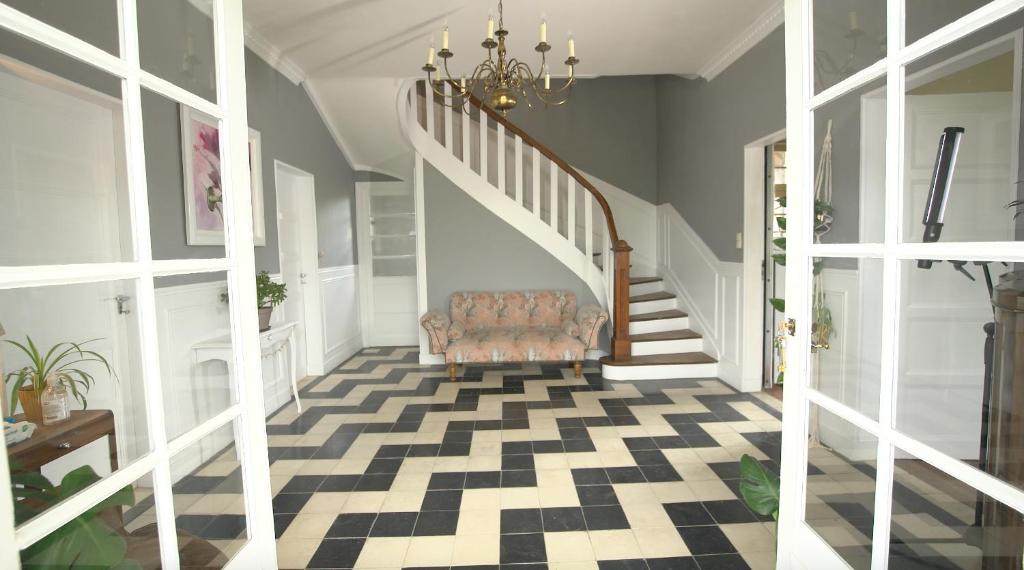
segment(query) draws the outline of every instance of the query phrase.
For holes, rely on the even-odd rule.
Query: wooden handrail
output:
[[[524,142],[538,151],[570,176],[593,196],[604,213],[613,252],[613,330],[611,348],[613,361],[622,361],[631,359],[631,343],[629,333],[629,309],[630,253],[632,249],[626,241],[619,238],[613,214],[607,201],[598,189],[567,162],[538,140],[510,121],[502,114],[489,107],[473,94],[469,92],[465,97],[469,103],[505,127],[505,129],[520,137]],[[461,92],[461,87],[458,83],[448,80],[454,93]],[[432,88],[427,84],[426,89]]]

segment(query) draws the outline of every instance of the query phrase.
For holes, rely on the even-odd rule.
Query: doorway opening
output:
[[[784,139],[765,146],[763,230],[764,240],[763,263],[763,291],[762,388],[781,398],[785,365],[783,355],[778,349],[779,326],[783,321],[785,287],[786,189],[785,169],[786,165],[786,143]]]
[[[295,323],[295,361],[297,378],[324,373],[324,342],[321,293],[319,283],[319,260],[316,219],[315,183],[313,175],[280,161],[275,161],[275,183],[276,189],[281,279],[287,286],[288,297],[282,306],[282,310],[275,312],[275,318],[285,323]]]

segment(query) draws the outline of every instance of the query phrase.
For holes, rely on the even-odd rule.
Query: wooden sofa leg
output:
[[[449,377],[451,381],[456,381],[457,365],[454,361],[450,363],[448,363],[448,371]]]
[[[577,362],[574,362],[574,366],[575,378],[580,378],[582,377],[582,373],[583,363],[579,361],[575,361]]]

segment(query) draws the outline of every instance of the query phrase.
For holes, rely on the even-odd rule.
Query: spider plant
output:
[[[78,343],[72,342],[62,342],[54,345],[43,353],[28,335],[25,343],[9,340],[2,341],[15,347],[25,354],[31,364],[9,373],[5,376],[5,383],[12,383],[10,415],[15,413],[18,400],[17,395],[20,389],[33,390],[40,395],[50,381],[56,386],[66,388],[81,405],[83,409],[87,408],[86,394],[96,382],[95,377],[81,366],[91,363],[100,364],[112,378],[117,379],[116,373],[105,357],[95,351],[84,348],[88,344],[101,340],[97,338]]]

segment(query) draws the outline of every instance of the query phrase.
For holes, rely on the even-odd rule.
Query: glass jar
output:
[[[53,425],[70,419],[70,403],[66,387],[63,386],[51,379],[48,380],[47,385],[40,396],[40,405],[42,412],[42,421],[44,425]]]

